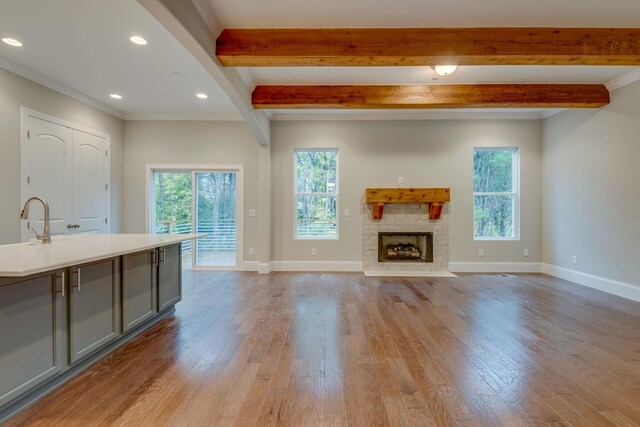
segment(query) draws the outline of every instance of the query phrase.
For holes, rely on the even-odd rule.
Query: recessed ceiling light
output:
[[[19,41],[15,39],[11,38],[2,38],[2,41],[6,44],[11,45],[9,46],[20,47],[24,45]]]
[[[110,94],[110,96],[111,98],[119,100],[123,98],[122,97],[121,95],[116,93],[114,93]]]
[[[208,97],[208,95],[204,93],[197,93],[196,96],[201,99],[207,99]]]
[[[141,45],[145,45],[147,44],[147,40],[140,36],[132,36],[131,38],[130,36],[130,41],[136,44]]]
[[[457,65],[437,65],[433,67],[433,68],[437,74],[441,76],[445,76],[449,75],[453,73],[457,70]]]

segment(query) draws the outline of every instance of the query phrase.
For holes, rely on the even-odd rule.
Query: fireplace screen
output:
[[[400,262],[429,263],[433,262],[433,233],[411,232],[389,232],[387,233],[378,233],[378,238],[379,262]]]

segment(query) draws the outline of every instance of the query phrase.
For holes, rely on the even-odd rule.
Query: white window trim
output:
[[[475,224],[475,196],[485,196],[496,195],[494,196],[504,195],[513,196],[514,204],[513,210],[514,232],[514,237],[475,237],[475,226],[471,228],[474,241],[520,241],[520,151],[519,147],[474,147],[474,153],[477,151],[511,151],[514,153],[513,158],[512,170],[513,192],[473,192],[472,198],[472,219]]]
[[[339,240],[340,231],[339,224],[340,211],[339,206],[339,149],[334,147],[328,147],[326,148],[294,148],[293,163],[293,239],[302,241],[307,240]],[[334,193],[297,193],[297,152],[327,152],[332,151],[336,152],[336,188]],[[299,237],[297,234],[298,229],[297,206],[297,196],[306,196],[314,195],[319,196],[336,196],[336,237]]]

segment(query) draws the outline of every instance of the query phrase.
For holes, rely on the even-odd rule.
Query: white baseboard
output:
[[[635,285],[585,273],[549,264],[542,264],[542,272],[549,275],[576,283],[588,287],[622,297],[628,299],[640,302],[640,286]]]
[[[252,271],[250,272],[258,271],[259,265],[260,264],[256,261],[243,261],[239,266],[238,270],[241,271]]]
[[[538,273],[542,272],[542,263],[536,262],[449,262],[449,269],[451,272],[464,273],[471,273],[475,272],[480,273]]]
[[[356,261],[271,261],[271,271],[287,271],[298,272],[302,271],[321,272],[362,272],[364,263]]]

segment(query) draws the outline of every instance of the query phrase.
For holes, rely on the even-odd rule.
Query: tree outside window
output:
[[[337,217],[338,173],[337,165],[338,161],[338,149],[295,149],[295,191],[296,214],[295,237],[301,239],[330,239],[338,237]]]
[[[518,186],[519,171],[518,164],[518,148],[475,148],[474,153],[474,238],[478,240],[487,239],[515,239],[519,238],[518,221],[518,211],[519,207]]]

